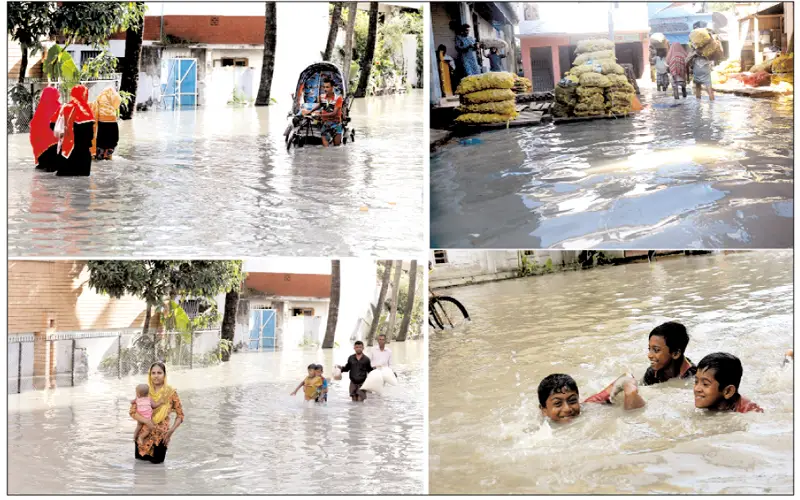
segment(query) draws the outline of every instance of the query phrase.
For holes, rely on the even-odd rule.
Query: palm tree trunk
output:
[[[399,260],[395,262],[395,274],[393,283],[391,305],[391,312],[388,327],[386,331],[387,337],[387,341],[391,341],[393,337],[395,324],[397,315],[399,290],[400,286],[400,280],[402,273],[403,260]]]
[[[125,51],[123,63],[121,70],[121,78],[120,91],[128,92],[134,95],[130,102],[120,110],[120,118],[123,120],[128,120],[132,118],[135,110],[136,96],[138,88],[139,69],[143,36],[144,22],[144,15],[137,26],[131,26],[126,30]],[[137,8],[144,9],[144,2],[137,2]]]
[[[18,81],[21,85],[24,81],[27,69],[28,61],[28,47],[24,43],[20,43],[21,54],[20,67]]]
[[[232,343],[234,340],[236,324],[236,317],[238,309],[238,305],[240,294],[240,286],[237,286],[226,293],[224,313],[221,329],[221,338]],[[222,351],[222,361],[226,362],[230,360],[231,349]]]
[[[348,4],[348,13],[346,31],[345,52],[343,66],[344,78],[346,85],[350,86],[350,68],[352,61],[352,55],[354,39],[354,30],[357,13],[358,12],[357,3]]]
[[[275,2],[266,2],[265,19],[264,52],[262,63],[261,78],[255,106],[267,106],[271,103],[270,94],[273,74],[276,44],[276,6]]]
[[[361,73],[358,86],[355,97],[365,97],[367,92],[370,74],[372,66],[377,38],[378,10],[378,2],[370,2],[369,23],[369,29],[365,53],[362,57],[361,64]]]
[[[334,348],[336,327],[338,318],[340,295],[341,280],[340,269],[340,260],[331,260],[331,292],[326,330],[325,336],[322,344],[322,348]]]
[[[333,2],[333,12],[326,46],[323,58],[324,61],[330,61],[331,59],[341,19],[342,2]]]
[[[367,345],[372,347],[374,337],[380,323],[387,290],[389,283],[392,265],[392,261],[384,261],[384,272],[380,291],[378,301],[374,309],[373,319],[367,340]]]
[[[411,261],[411,263],[409,274],[409,284],[407,298],[403,318],[398,336],[396,340],[400,342],[405,341],[409,327],[414,305],[416,289],[417,269],[417,261]]]

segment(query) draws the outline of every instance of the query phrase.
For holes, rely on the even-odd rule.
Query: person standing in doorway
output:
[[[371,360],[373,364],[374,368],[387,367],[391,369],[392,352],[390,348],[386,346],[386,336],[382,334],[378,336],[378,347],[373,347],[371,353],[372,357]]]
[[[344,366],[335,366],[343,372],[349,372],[350,382],[350,386],[349,390],[352,401],[364,401],[366,398],[366,391],[361,390],[361,387],[366,380],[368,374],[374,369],[369,358],[363,354],[364,345],[362,341],[356,341],[354,345],[355,354],[351,355]]]
[[[459,53],[464,70],[466,76],[477,75],[483,73],[477,58],[477,52],[480,46],[470,34],[470,26],[466,24],[461,25],[460,30],[456,37],[455,45]]]

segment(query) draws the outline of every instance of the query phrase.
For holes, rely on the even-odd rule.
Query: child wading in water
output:
[[[564,374],[551,374],[543,379],[538,386],[538,397],[542,414],[555,422],[566,422],[580,415],[581,406],[577,384],[571,376]],[[602,398],[590,397],[583,403],[610,403],[611,396],[624,391],[624,410],[631,410],[643,407],[645,403],[644,399],[638,394],[638,387],[634,378],[629,375],[623,375],[601,393],[608,393],[608,397]]]
[[[317,364],[315,370],[315,374],[322,379],[322,384],[319,388],[315,401],[319,403],[327,402],[327,399],[329,387],[329,380],[323,376],[323,367],[321,364]]]
[[[752,411],[763,413],[763,409],[755,403],[740,395],[738,391],[743,373],[743,368],[739,359],[732,354],[719,352],[707,355],[700,362],[697,368],[697,373],[694,386],[694,400],[696,408],[707,409],[713,411],[732,411],[740,413],[746,413]]]
[[[642,381],[642,385],[651,385],[664,382],[673,378],[689,379],[695,375],[697,369],[693,364],[684,354],[689,341],[689,337],[685,326],[676,322],[668,322],[660,325],[652,330],[649,335],[648,356],[651,365],[647,370]]]
[[[149,386],[146,384],[139,384],[136,388],[137,397],[135,401],[138,414],[150,421],[147,426],[139,421],[134,436],[140,446],[148,435],[153,425],[152,420],[153,410],[161,406],[163,403],[157,403],[150,398],[149,393]]]
[[[308,375],[291,394],[293,397],[298,392],[300,388],[304,388],[304,401],[316,400],[319,390],[323,384],[323,379],[317,373],[317,364],[311,364],[307,367],[308,371]]]

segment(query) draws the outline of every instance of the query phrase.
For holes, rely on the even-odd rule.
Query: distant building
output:
[[[525,76],[532,81],[534,92],[552,90],[556,84],[571,67],[576,56],[575,50],[579,41],[592,38],[609,38],[609,14],[613,21],[613,25],[616,57],[618,62],[632,64],[636,79],[649,72],[649,33],[647,4],[643,2],[563,3],[544,3],[537,3],[538,19],[521,21],[519,25],[519,36]]]

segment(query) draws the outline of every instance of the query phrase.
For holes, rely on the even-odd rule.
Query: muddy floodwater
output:
[[[467,308],[473,321],[454,330],[434,333],[430,341],[430,487],[432,493],[618,493],[791,494],[793,490],[793,364],[783,365],[785,351],[792,346],[792,253],[771,251],[696,257],[662,258],[656,261],[506,281],[441,291],[458,298]],[[583,403],[580,417],[565,425],[548,424],[541,416],[537,394],[539,381],[550,373],[569,373],[577,382],[582,399],[599,391],[627,370],[640,379],[647,367],[648,332],[668,319],[685,323],[690,334],[687,356],[696,364],[707,354],[724,350],[740,357],[744,370],[740,392],[760,405],[765,413],[712,413],[694,408],[692,385],[677,381],[639,388],[647,404],[643,409],[627,412],[616,406]]]
[[[264,255],[365,256],[406,253],[418,250],[423,243],[423,103],[422,90],[403,95],[356,99],[353,105],[351,126],[356,129],[356,142],[337,148],[308,147],[286,153],[283,134],[288,123],[284,106],[140,112],[120,125],[120,143],[111,162],[94,162],[90,178],[62,178],[34,170],[28,134],[9,134],[8,211],[9,255],[176,256]]]
[[[308,363],[323,363],[329,376],[335,364],[344,364],[352,349],[339,349],[334,353],[318,351],[290,351],[233,355],[232,361],[217,367],[174,372],[167,366],[168,383],[177,390],[187,419],[172,437],[165,463],[157,465],[134,460],[132,436],[136,423],[127,415],[136,384],[146,381],[146,377],[91,380],[84,385],[45,392],[31,392],[8,396],[8,490],[10,494],[311,494],[378,494],[423,493],[424,476],[423,387],[423,341],[390,344],[400,385],[387,388],[381,396],[370,396],[364,404],[350,402],[347,377],[333,384],[327,405],[304,403],[301,395],[289,395],[305,375]]]
[[[644,110],[631,118],[593,121],[485,132],[464,143],[453,142],[431,156],[431,239],[433,248],[643,248],[787,248],[793,245],[793,98],[757,99],[718,94],[715,103],[691,97],[677,101],[671,95],[644,90]]]

